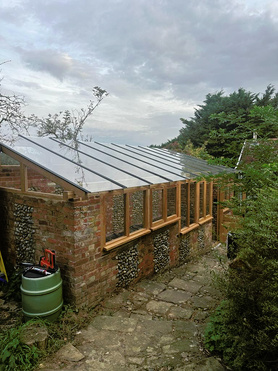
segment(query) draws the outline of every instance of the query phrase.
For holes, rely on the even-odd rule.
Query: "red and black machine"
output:
[[[34,278],[36,278],[41,275],[46,276],[56,272],[58,269],[57,264],[56,266],[55,251],[53,250],[45,249],[44,252],[44,256],[41,256],[39,261],[39,265],[35,265],[30,263],[22,263],[23,266],[27,267],[24,272],[23,275],[27,277]]]
[[[56,272],[58,268],[57,269],[55,258],[55,251],[53,250],[45,249],[44,252],[44,256],[41,256],[40,258],[39,265],[52,273]]]

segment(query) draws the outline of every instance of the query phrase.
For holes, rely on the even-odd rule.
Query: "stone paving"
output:
[[[41,364],[39,369],[47,371],[58,369],[88,371],[109,370],[113,371],[136,370],[162,371],[171,370],[221,371],[226,369],[217,359],[208,355],[202,344],[204,330],[210,314],[220,301],[220,294],[211,283],[211,272],[222,268],[219,257],[224,257],[225,253],[219,244],[207,254],[194,261],[144,280],[134,286],[107,299],[104,303],[104,310],[95,317],[88,327],[77,334],[73,344],[69,343],[61,349],[55,356],[56,362],[49,364]]]

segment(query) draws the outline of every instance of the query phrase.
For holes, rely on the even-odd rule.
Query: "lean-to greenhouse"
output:
[[[1,227],[0,247],[6,262],[15,266],[24,261],[37,261],[45,249],[54,249],[63,278],[65,298],[78,306],[93,305],[118,287],[124,287],[154,273],[182,263],[195,254],[200,254],[210,247],[213,239],[223,239],[221,225],[224,212],[216,203],[220,193],[213,180],[206,180],[201,176],[233,173],[232,169],[208,164],[205,160],[163,149],[91,142],[62,143],[56,139],[18,136],[11,144],[1,143],[0,191]]]

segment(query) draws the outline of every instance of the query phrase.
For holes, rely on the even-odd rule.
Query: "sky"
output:
[[[0,0],[0,62],[11,61],[1,65],[1,90],[6,93],[24,96],[27,103],[25,114],[33,113],[41,117],[67,110],[74,110],[86,107],[92,97],[92,87],[97,86],[107,90],[109,94],[86,123],[83,133],[92,135],[93,140],[102,142],[141,145],[160,144],[177,136],[183,125],[179,118],[188,119],[194,115],[194,109],[204,101],[206,94],[223,90],[227,95],[240,88],[257,93],[263,93],[269,83],[278,88],[278,0],[78,0]]]

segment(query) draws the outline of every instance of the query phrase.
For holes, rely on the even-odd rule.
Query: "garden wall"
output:
[[[45,248],[56,250],[57,263],[61,269],[64,287],[64,300],[78,306],[93,306],[114,290],[120,287],[125,287],[153,274],[183,263],[196,255],[204,253],[211,245],[212,239],[212,222],[210,221],[183,235],[179,235],[179,227],[177,222],[156,230],[149,234],[119,247],[105,254],[100,246],[101,236],[100,195],[96,195],[84,201],[73,201],[53,200],[24,195],[3,190],[0,190],[0,230],[1,234],[0,247],[6,264],[18,265],[23,261],[33,261],[38,262]]]

